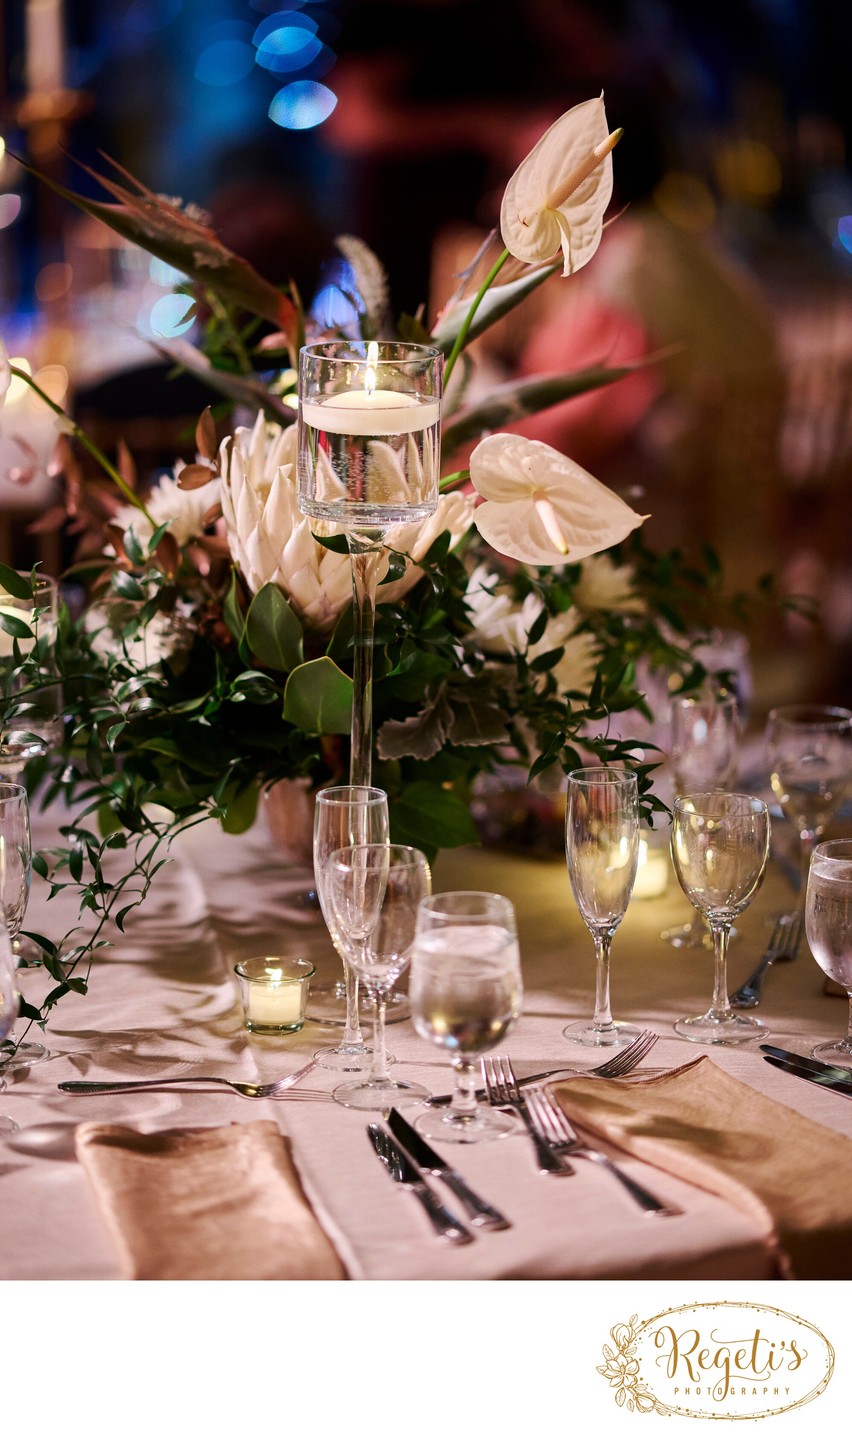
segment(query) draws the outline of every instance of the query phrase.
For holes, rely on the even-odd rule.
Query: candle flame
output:
[[[568,555],[569,546],[562,531],[557,515],[551,502],[547,498],[539,497],[533,503],[548,536],[561,554]]]
[[[376,367],[378,363],[378,343],[374,341],[369,341],[367,349],[367,365],[365,373],[365,383],[364,385],[367,396],[371,396],[376,388],[377,378]]]

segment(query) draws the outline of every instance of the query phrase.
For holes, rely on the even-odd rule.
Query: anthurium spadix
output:
[[[481,441],[470,457],[470,478],[483,502],[475,509],[474,522],[482,537],[500,554],[537,567],[576,562],[620,542],[649,516],[641,516],[604,485],[570,459],[543,442],[503,433],[489,436]]]
[[[11,380],[11,374],[8,353],[1,337],[0,340],[0,408],[2,408]]]
[[[586,264],[596,252],[601,239],[603,216],[611,198],[613,182],[611,152],[623,133],[620,129],[609,134],[602,96],[574,106],[548,129],[516,171],[507,185],[501,208],[501,231],[504,245],[515,258],[532,265],[553,259],[561,248],[564,258],[563,275],[569,275]]]

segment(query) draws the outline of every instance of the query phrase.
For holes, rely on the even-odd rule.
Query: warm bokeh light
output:
[[[36,297],[42,303],[51,303],[63,298],[70,290],[73,277],[72,267],[66,262],[54,262],[44,265],[36,277],[35,286]]]
[[[34,377],[35,381],[54,403],[63,406],[68,390],[69,377],[67,369],[63,365],[57,364],[49,364],[39,368]]]
[[[16,194],[0,194],[0,230],[6,228],[16,220],[21,210],[21,197]]]
[[[324,122],[333,111],[337,103],[337,96],[327,87],[316,81],[303,80],[293,82],[277,92],[270,105],[268,113],[271,120],[283,128],[294,130],[303,130],[313,128]]]
[[[26,382],[17,375],[12,375],[6,395],[5,404],[9,406],[21,401],[30,391]],[[10,362],[11,366],[31,375],[32,371],[30,363],[24,356],[10,356]]]
[[[768,146],[759,141],[740,139],[721,146],[715,158],[716,173],[721,190],[731,198],[753,203],[761,203],[774,198],[780,191],[782,179],[781,167],[777,157]]]
[[[712,227],[716,218],[716,206],[714,198],[705,182],[696,175],[685,172],[669,171],[655,188],[653,198],[657,208],[669,222],[690,233],[699,233]]]

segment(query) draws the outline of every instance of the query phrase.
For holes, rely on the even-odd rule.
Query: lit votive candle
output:
[[[648,899],[663,896],[668,885],[670,860],[667,847],[641,838],[639,842],[639,855],[636,877],[631,897],[638,899]]]
[[[267,1034],[294,1032],[303,1027],[310,979],[317,970],[308,960],[281,956],[267,956],[249,959],[234,966],[239,980],[246,1026],[252,1032]]]

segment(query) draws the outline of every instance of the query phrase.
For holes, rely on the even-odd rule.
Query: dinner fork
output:
[[[584,1158],[606,1167],[621,1183],[647,1216],[664,1217],[681,1215],[683,1211],[674,1205],[664,1203],[621,1170],[607,1155],[580,1140],[561,1109],[550,1095],[539,1090],[529,1093],[528,1104],[531,1118],[543,1138],[558,1156]]]
[[[219,1077],[192,1075],[177,1077],[127,1081],[72,1081],[60,1082],[57,1086],[60,1091],[75,1094],[99,1094],[157,1088],[173,1085],[200,1084],[211,1084],[222,1085],[249,1099],[274,1098],[280,1096],[316,1065],[315,1059],[295,1072],[281,1079],[260,1084],[231,1080]],[[292,1098],[307,1096],[308,1090],[301,1090],[299,1094],[292,1094]],[[316,1097],[327,1095],[316,1092]]]
[[[533,1142],[537,1154],[539,1170],[551,1176],[567,1176],[573,1173],[571,1166],[561,1160],[537,1129],[528,1110],[526,1098],[518,1084],[510,1060],[504,1056],[486,1056],[480,1062],[488,1103],[493,1106],[512,1109],[520,1116]]]
[[[761,983],[767,971],[775,962],[788,961],[795,958],[801,937],[803,920],[802,910],[798,910],[791,915],[781,914],[777,916],[767,947],[753,973],[729,998],[730,1006],[736,1008],[752,1008],[759,1004]]]
[[[650,1052],[658,1037],[654,1031],[645,1029],[641,1031],[632,1043],[595,1067],[586,1069],[571,1068],[564,1065],[521,1078],[518,1082],[520,1088],[563,1075],[570,1077],[586,1077],[615,1078],[627,1074]],[[427,1101],[430,1106],[445,1106],[451,1102],[453,1094],[436,1095]],[[487,1096],[485,1090],[476,1090],[476,1099],[483,1100]]]

